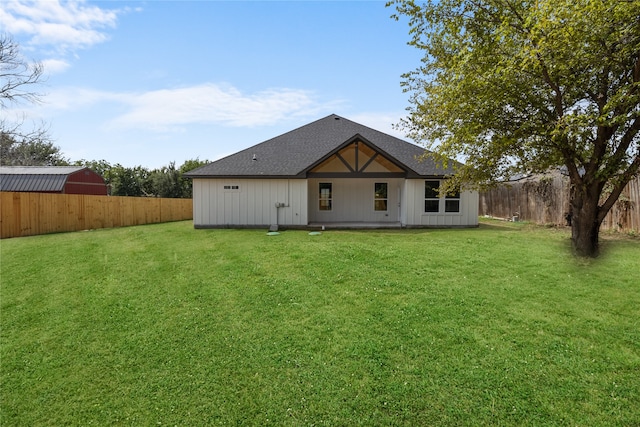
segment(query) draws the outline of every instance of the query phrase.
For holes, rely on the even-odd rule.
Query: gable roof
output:
[[[62,191],[69,175],[88,168],[73,166],[4,166],[0,168],[0,191],[31,192],[58,192]]]
[[[360,140],[371,147],[406,171],[406,177],[433,177],[453,174],[453,168],[444,169],[438,168],[433,160],[419,158],[425,154],[424,148],[333,114],[326,117],[196,169],[184,175],[191,178],[255,178],[262,177],[291,178],[306,178],[311,169],[354,140]]]

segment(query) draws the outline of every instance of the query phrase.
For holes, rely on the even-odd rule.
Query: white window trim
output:
[[[376,181],[375,183],[374,181],[373,196],[373,211],[376,212],[389,212],[389,183],[384,181]],[[376,184],[385,184],[387,188],[387,197],[385,198],[376,198],[376,193],[375,188]],[[377,210],[376,207],[376,201],[378,201],[379,200],[384,200],[387,202],[386,205],[386,209],[384,210]]]
[[[423,210],[422,215],[441,215],[456,216],[462,215],[462,192],[461,190],[458,197],[444,196],[436,198],[423,198],[422,209]],[[425,211],[425,202],[428,200],[438,200],[438,212],[429,212]],[[457,200],[459,204],[459,209],[455,212],[446,212],[446,200]],[[426,187],[426,182],[431,181],[436,181],[440,184],[444,181],[441,179],[425,179],[424,184]],[[424,192],[424,186],[423,189]]]
[[[334,183],[331,181],[319,181],[317,185],[318,193],[318,195],[316,207],[318,212],[329,212],[333,211],[334,189]],[[325,199],[321,198],[320,185],[322,184],[330,184],[331,186],[331,195],[329,198]],[[321,209],[320,207],[320,203],[322,200],[329,200],[330,202],[330,208],[328,209]]]
[[[461,192],[459,192],[457,197],[449,196],[445,196],[444,199],[443,203],[444,207],[444,213],[450,215],[460,214],[462,205],[461,202]],[[458,203],[458,209],[457,211],[453,211],[447,212],[446,209],[446,202],[449,201],[457,201]]]
[[[436,215],[440,214],[441,210],[443,210],[442,202],[442,198],[432,197],[423,197],[422,210],[422,215]],[[438,211],[434,212],[426,211],[425,207],[426,201],[433,201],[438,199]],[[438,188],[442,180],[434,179],[425,179],[423,182],[423,186],[422,190],[424,194],[426,187],[426,182],[434,181],[438,182]]]

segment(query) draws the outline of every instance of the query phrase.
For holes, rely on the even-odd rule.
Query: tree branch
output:
[[[640,171],[640,155],[638,155],[620,177],[622,178],[614,184],[613,189],[605,201],[600,207],[598,215],[598,220],[603,221],[607,214],[616,202],[620,196],[620,195],[626,186]]]
[[[39,102],[40,98],[40,94],[26,90],[34,85],[41,83],[43,78],[44,68],[43,64],[39,62],[29,63],[20,55],[17,43],[12,38],[7,35],[0,35],[0,107],[5,108],[7,103],[17,102],[23,100],[34,103]]]
[[[637,135],[640,131],[640,116],[637,116],[631,126],[627,129],[625,133],[622,137],[620,143],[611,157],[607,160],[607,168],[615,168],[619,164],[620,164],[626,155],[629,148]],[[640,154],[636,154],[636,161]]]

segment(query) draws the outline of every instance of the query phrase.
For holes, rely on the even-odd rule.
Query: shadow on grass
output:
[[[478,228],[482,230],[489,230],[512,231],[520,231],[525,225],[523,222],[518,225],[504,221],[505,222],[499,221],[493,221],[491,222],[480,222]]]

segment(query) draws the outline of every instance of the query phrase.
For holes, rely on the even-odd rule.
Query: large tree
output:
[[[571,181],[572,241],[575,252],[582,256],[597,256],[600,225],[626,185],[640,171],[640,0],[429,0],[423,5],[413,1],[399,0],[390,3],[397,11],[396,17],[408,17],[412,45],[426,52],[421,67],[403,76],[403,86],[411,95],[407,118],[400,124],[412,138],[425,144],[437,159],[456,158],[464,161],[448,185],[472,184],[481,189],[513,174],[543,172],[553,167],[565,167]]]
[[[67,165],[68,161],[63,155],[59,147],[55,145],[50,139],[47,130],[43,127],[34,130],[26,133],[17,127],[7,128],[0,125],[0,165],[5,166],[52,166]]]
[[[41,62],[30,62],[21,55],[19,46],[8,34],[0,34],[0,109],[2,113],[0,117],[0,164],[29,166],[34,165],[55,165],[66,164],[67,160],[63,158],[59,148],[53,144],[49,136],[47,127],[43,125],[37,126],[30,130],[25,130],[22,118],[10,119],[7,113],[9,106],[24,103],[38,103],[42,95],[36,91],[38,86],[42,83],[44,68]]]

